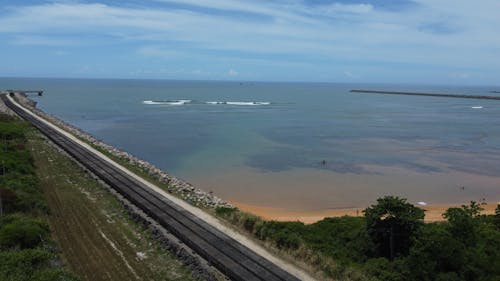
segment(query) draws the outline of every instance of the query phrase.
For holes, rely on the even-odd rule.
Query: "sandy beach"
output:
[[[326,217],[338,217],[346,215],[353,216],[363,216],[363,208],[349,208],[309,210],[289,210],[289,209],[250,205],[237,202],[230,202],[243,211],[255,214],[267,220],[286,221],[300,221],[308,224],[316,222]],[[451,204],[447,205],[435,205],[419,206],[426,211],[425,222],[444,221],[442,215],[448,208],[460,206],[462,204]],[[483,208],[482,214],[493,214],[498,203],[494,202],[488,202]]]

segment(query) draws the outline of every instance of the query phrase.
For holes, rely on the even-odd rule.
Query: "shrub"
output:
[[[246,231],[252,232],[254,231],[254,227],[258,219],[258,217],[252,216],[246,216],[243,220],[243,225]]]
[[[31,280],[36,281],[78,281],[79,279],[73,274],[67,271],[58,269],[46,269],[35,273],[32,277]]]
[[[2,219],[2,223],[0,225],[0,249],[10,249],[15,248],[24,249],[37,247],[41,243],[46,240],[49,234],[49,228],[47,224],[38,219],[35,219],[22,216],[9,216],[5,219]]]
[[[48,267],[53,256],[49,253],[40,249],[26,249],[28,250],[14,251],[0,251],[0,280],[14,280],[25,281],[31,280],[32,275],[37,271],[43,268]]]
[[[302,243],[302,241],[298,234],[294,233],[280,232],[275,236],[276,246],[280,249],[289,249],[294,250],[299,248]]]
[[[218,216],[222,217],[227,218],[231,215],[235,213],[238,209],[234,208],[221,207],[217,207],[215,210],[217,216]]]

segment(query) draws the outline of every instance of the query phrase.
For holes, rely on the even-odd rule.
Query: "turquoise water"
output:
[[[500,199],[500,101],[361,94],[348,93],[350,89],[359,88],[411,91],[499,95],[490,93],[495,87],[470,87],[364,84],[332,84],[233,82],[213,82],[134,80],[22,79],[1,78],[0,88],[45,89],[44,97],[33,97],[42,109],[86,131],[110,144],[151,162],[170,173],[216,193],[225,198],[243,203],[301,209],[345,207],[363,205],[384,194],[397,194],[414,200],[439,203],[452,203],[485,198],[491,202]],[[145,104],[144,101],[170,101],[163,104]],[[171,102],[177,100],[190,100],[190,102]]]

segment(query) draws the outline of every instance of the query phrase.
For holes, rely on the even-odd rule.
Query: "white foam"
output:
[[[271,103],[269,102],[226,102],[226,104],[230,105],[247,106],[264,105],[268,105]]]
[[[144,103],[142,104],[155,105],[183,105],[192,101],[190,100],[175,100],[157,101],[147,100],[142,102]]]
[[[217,105],[226,105],[247,106],[269,105],[272,103],[268,102],[259,102],[233,101],[208,101],[203,103],[206,103],[204,104]],[[182,105],[193,102],[190,100],[146,100],[142,102],[144,103],[142,104],[152,105]]]
[[[470,108],[475,109],[483,109],[483,106],[473,106]]]

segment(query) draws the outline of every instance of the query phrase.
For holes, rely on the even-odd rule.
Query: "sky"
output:
[[[230,0],[124,0],[12,1],[0,0],[0,77],[124,78],[253,81],[355,82],[500,85],[500,0],[250,0],[246,1]]]

